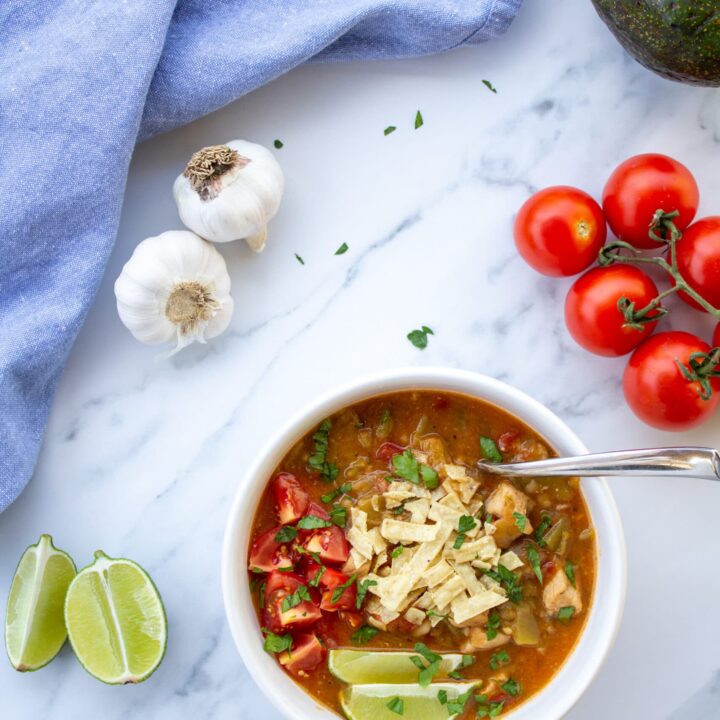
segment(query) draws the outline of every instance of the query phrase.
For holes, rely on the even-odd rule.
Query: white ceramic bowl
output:
[[[365,398],[392,391],[426,388],[459,392],[493,403],[519,418],[540,434],[563,456],[588,452],[577,436],[551,411],[527,395],[497,380],[467,371],[441,368],[413,368],[387,371],[355,382],[326,395],[312,404],[287,423],[259,454],[240,484],[227,522],[222,556],[222,578],[225,609],[234,640],[248,670],[265,694],[286,717],[295,720],[337,720],[336,714],[321,706],[298,686],[262,648],[262,639],[251,598],[246,567],[252,520],[262,493],[274,469],[285,454],[305,433],[334,412]],[[598,573],[594,599],[585,628],[577,647],[550,683],[531,699],[502,717],[514,720],[554,720],[566,714],[590,684],[610,650],[619,627],[624,603],[626,576],[626,560],[623,533],[615,503],[606,482],[601,479],[584,479],[582,489],[591,513],[598,544]]]

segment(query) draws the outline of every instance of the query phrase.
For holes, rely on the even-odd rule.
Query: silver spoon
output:
[[[565,457],[520,463],[500,464],[478,462],[477,466],[484,473],[514,477],[609,476],[649,476],[654,475],[704,479],[720,481],[720,453],[715,449],[699,447],[676,447],[599,453],[573,457]]]

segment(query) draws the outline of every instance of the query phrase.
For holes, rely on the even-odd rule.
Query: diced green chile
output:
[[[540,631],[536,618],[528,604],[522,603],[517,608],[515,621],[512,630],[515,643],[522,646],[535,646],[539,645],[540,639]]]
[[[544,543],[549,550],[562,554],[567,551],[568,538],[570,534],[570,521],[565,517],[561,517],[557,522],[553,524],[543,538]]]

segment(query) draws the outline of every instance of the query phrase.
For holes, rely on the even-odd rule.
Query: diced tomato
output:
[[[277,507],[276,511],[281,524],[294,523],[302,517],[309,505],[309,496],[295,476],[290,473],[280,473],[273,479],[272,489]]]
[[[310,502],[305,513],[305,516],[314,516],[330,522],[330,516],[326,510],[321,506],[314,502]]]
[[[266,572],[270,572],[279,568],[293,568],[294,560],[291,545],[287,543],[279,543],[274,539],[283,526],[278,526],[258,535],[254,540],[250,551],[249,566],[251,570],[257,569]]]
[[[317,668],[323,661],[326,654],[326,650],[316,635],[311,633],[297,635],[293,642],[293,645],[290,652],[286,651],[278,655],[278,660],[285,668],[290,673],[297,676],[309,673]]]
[[[555,570],[556,566],[555,562],[551,560],[546,560],[541,566],[542,571],[544,575],[552,574]]]
[[[344,533],[338,526],[333,526],[314,531],[312,535],[305,541],[304,546],[308,551],[318,553],[321,558],[324,562],[341,564],[347,561],[349,554],[349,546]]]
[[[499,450],[503,453],[507,453],[513,446],[518,437],[519,433],[516,431],[506,431],[499,436],[498,441],[498,446]]]
[[[342,584],[347,581],[348,576],[332,568],[323,566],[310,559],[304,563],[304,575],[309,583],[314,582],[319,571],[323,568],[321,576],[317,582],[318,586],[323,588],[332,589]]]
[[[283,601],[289,596],[293,595],[301,586],[305,586],[305,580],[294,573],[285,573],[274,571],[267,578],[265,591],[263,613],[263,621],[266,627],[275,633],[285,629],[305,627],[313,623],[322,617],[322,612],[314,601],[303,600],[292,608],[283,609]]]
[[[398,454],[402,454],[404,452],[405,448],[392,442],[386,442],[380,445],[376,451],[376,457],[380,460],[389,464],[394,456]]]
[[[356,608],[357,590],[356,584],[353,582],[351,585],[345,588],[339,598],[334,599],[335,592],[338,592],[338,588],[330,589],[326,590],[322,595],[321,605],[320,606],[322,610],[332,612],[340,610],[348,610]]]

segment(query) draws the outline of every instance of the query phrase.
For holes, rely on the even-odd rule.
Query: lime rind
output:
[[[416,684],[383,684],[355,685],[345,688],[340,694],[340,701],[343,711],[349,720],[398,720],[398,713],[389,709],[388,704],[395,698],[402,700],[404,717],[428,720],[451,720],[460,714],[448,714],[447,705],[439,702],[438,694],[441,690],[447,692],[447,699],[454,700],[460,695],[478,686],[478,682],[454,683],[435,683],[423,688]]]
[[[101,551],[96,551],[94,562],[82,569],[77,575],[67,593],[65,604],[65,618],[70,643],[79,662],[90,675],[109,685],[134,684],[144,682],[157,670],[165,655],[167,647],[167,617],[160,593],[147,572],[134,561],[123,558],[110,558]],[[137,601],[140,596],[146,601],[151,600],[157,616],[144,619],[140,626],[131,628],[131,632],[144,634],[149,641],[159,643],[159,651],[151,654],[152,660],[141,673],[132,672],[130,668],[133,658],[129,655],[124,630],[118,614],[125,608],[127,598],[121,598],[122,602],[117,604],[107,581],[109,570],[122,567],[130,568],[142,579],[143,587],[139,593],[133,593],[132,599]],[[96,627],[89,630],[87,613],[82,612],[75,616],[72,605],[82,602],[83,589],[80,585],[92,575],[100,580],[101,594],[94,599],[99,603],[103,602],[100,596],[104,593],[106,602],[105,608],[111,627]],[[124,671],[112,675],[98,671],[96,664],[87,654],[93,649],[108,652],[108,647],[102,647],[102,642],[95,644],[95,640],[103,635],[111,640],[110,652],[116,649]],[[159,623],[159,633],[152,630],[148,622]],[[91,643],[86,642],[88,633],[91,637]],[[130,616],[131,624],[137,625]]]
[[[382,651],[347,649],[332,649],[328,657],[328,668],[335,677],[344,682],[351,684],[369,684],[412,683],[417,682],[419,668],[409,659],[420,655],[415,651]],[[449,673],[458,669],[462,663],[462,654],[443,654],[441,664],[434,678],[439,679],[447,678]]]
[[[67,638],[63,613],[66,592],[77,571],[74,561],[67,553],[55,547],[51,535],[43,534],[37,543],[26,548],[18,563],[10,588],[5,621],[5,646],[11,665],[20,672],[33,672],[49,664],[61,650]]]

